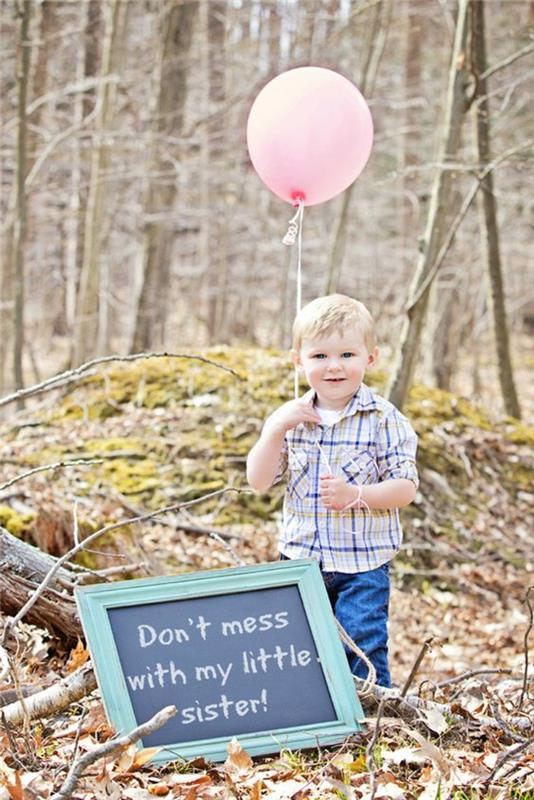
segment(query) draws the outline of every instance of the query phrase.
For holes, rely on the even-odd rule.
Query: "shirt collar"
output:
[[[347,417],[352,415],[359,411],[367,411],[376,410],[378,406],[375,395],[368,386],[362,383],[357,391],[349,401],[343,410],[341,417]],[[314,400],[315,402],[316,394],[315,390],[311,389],[304,394],[302,399],[308,402]]]

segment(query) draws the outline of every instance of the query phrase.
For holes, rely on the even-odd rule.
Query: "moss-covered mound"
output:
[[[1,482],[38,465],[76,459],[100,459],[100,464],[63,468],[18,482],[25,499],[15,494],[3,500],[2,523],[14,533],[33,536],[40,504],[54,504],[71,514],[75,498],[78,516],[90,530],[117,517],[118,512],[148,511],[197,498],[229,486],[245,488],[245,459],[267,413],[293,395],[293,372],[287,355],[272,351],[224,347],[204,352],[200,358],[160,358],[116,366],[81,380],[60,398],[52,409],[32,417],[32,425],[3,426],[5,461]],[[509,419],[494,421],[488,411],[470,404],[466,399],[418,385],[413,389],[406,412],[420,435],[419,462],[422,482],[417,502],[403,512],[408,546],[405,559],[430,559],[441,551],[474,555],[483,551],[512,562],[524,559],[524,533],[528,528],[533,499],[534,467],[528,456],[534,439],[534,430]],[[248,493],[220,495],[193,508],[202,525],[225,531],[275,531],[283,490],[280,486],[261,496]],[[374,383],[381,385],[380,374]]]

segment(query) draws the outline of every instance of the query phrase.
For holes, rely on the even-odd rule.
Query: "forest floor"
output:
[[[199,759],[156,768],[132,745],[114,758],[98,760],[81,780],[72,797],[145,799],[150,797],[278,799],[333,798],[408,798],[469,800],[481,797],[534,799],[534,689],[531,654],[534,571],[532,532],[534,525],[533,429],[470,404],[466,399],[416,385],[406,411],[418,431],[421,484],[415,503],[403,512],[405,544],[393,564],[390,632],[392,678],[403,687],[422,648],[426,653],[407,693],[425,701],[415,714],[402,706],[385,705],[377,722],[376,705],[369,696],[361,698],[368,716],[360,732],[338,746],[252,759],[235,745],[223,765]],[[238,374],[192,359],[154,360],[108,368],[42,397],[29,411],[16,413],[2,423],[3,456],[0,485],[38,466],[74,459],[100,462],[61,467],[29,476],[0,491],[0,524],[19,537],[58,557],[73,545],[74,516],[82,537],[109,523],[220,491],[219,496],[150,522],[122,527],[77,558],[81,565],[96,570],[127,562],[136,578],[275,561],[282,487],[260,496],[228,489],[245,487],[243,462],[267,412],[291,395],[292,378],[280,353],[218,348],[203,355]],[[68,710],[14,730],[0,728],[0,799],[47,798],[64,783],[69,763],[112,737],[97,691]],[[82,643],[74,650],[42,630],[23,622],[8,648],[21,685],[49,686],[89,657]],[[6,678],[0,692],[11,690],[14,684]]]

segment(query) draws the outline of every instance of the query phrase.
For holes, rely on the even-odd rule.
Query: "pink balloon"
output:
[[[271,191],[294,206],[300,199],[307,207],[330,199],[348,187],[362,171],[370,155],[373,138],[373,124],[369,109],[361,93],[349,80],[332,70],[316,67],[301,67],[284,72],[272,80],[260,91],[253,104],[248,118],[247,139],[250,158],[259,176]]]

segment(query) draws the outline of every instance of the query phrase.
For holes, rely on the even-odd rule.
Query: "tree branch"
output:
[[[432,282],[442,263],[453,241],[458,229],[479,189],[483,180],[487,175],[504,161],[516,154],[522,150],[530,148],[534,142],[531,140],[506,151],[485,167],[477,177],[471,188],[466,195],[458,212],[451,224],[450,228],[431,268],[428,273],[425,279],[420,285],[405,310],[408,314],[411,309],[415,307],[428,287]]]
[[[530,585],[527,590],[525,596],[525,602],[529,611],[529,623],[525,632],[524,639],[524,671],[522,688],[520,697],[517,708],[521,709],[527,689],[529,660],[528,641],[529,636],[534,624],[534,612],[530,600],[530,594],[533,589],[534,591],[534,585]]]
[[[97,761],[107,756],[113,755],[164,726],[177,712],[176,706],[170,705],[161,710],[149,720],[127,734],[111,740],[86,753],[72,764],[67,777],[59,791],[51,796],[50,800],[68,800],[72,795],[80,779],[87,768]]]
[[[24,479],[36,473],[79,465],[91,465],[103,463],[103,459],[97,458],[93,459],[78,459],[65,461],[61,461],[46,465],[44,465],[32,469],[19,475],[0,485],[0,492],[10,487],[15,483]]]
[[[110,524],[96,531],[68,551],[55,562],[35,591],[25,604],[12,619],[6,622],[2,639],[2,645],[6,642],[9,634],[18,623],[33,606],[52,580],[57,572],[63,565],[97,538],[109,532],[135,523],[144,522],[166,513],[170,513],[202,502],[228,492],[242,493],[248,490],[231,487],[226,487],[190,501],[162,508],[156,511],[125,520]]]
[[[80,700],[98,687],[91,662],[87,662],[74,672],[66,676],[58,682],[27,697],[22,701],[18,700],[5,706],[2,710],[2,715],[7,725],[19,725],[25,718],[32,719],[45,717],[68,708],[71,704]]]
[[[517,51],[491,67],[489,67],[482,73],[481,78],[487,78],[504,68],[515,62],[515,61],[528,54],[534,51],[534,45],[532,43]]]
[[[0,399],[0,407],[24,398],[57,388],[59,384],[76,380],[95,365],[114,362],[128,362],[145,359],[156,358],[174,358],[196,360],[216,367],[225,371],[242,380],[242,376],[231,368],[220,363],[198,355],[184,354],[179,354],[168,352],[144,352],[123,356],[107,356],[92,359],[75,368],[63,372],[32,386],[17,391],[5,397]]]

